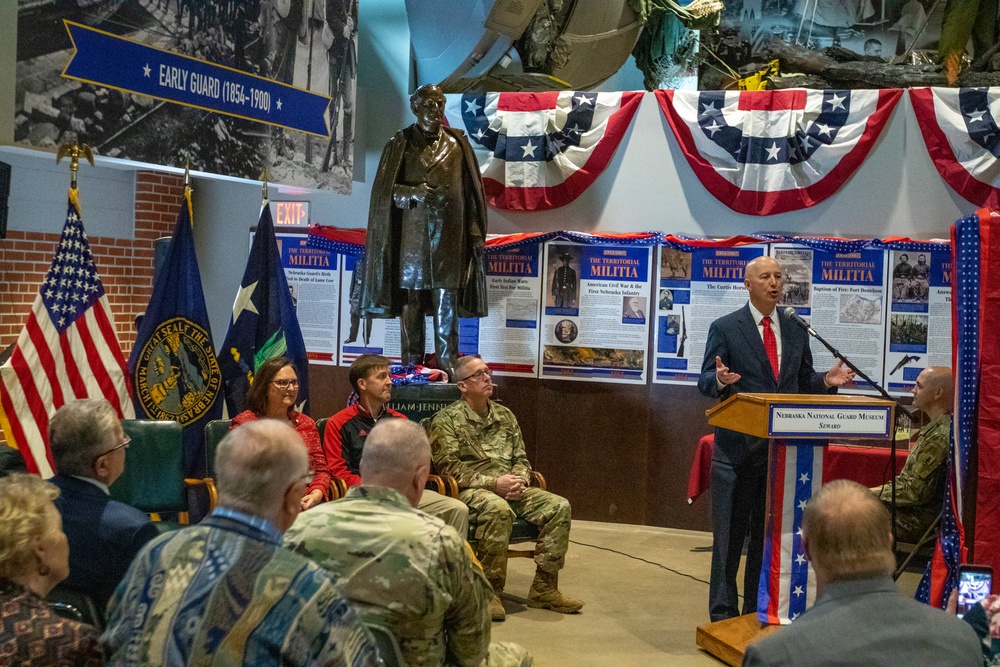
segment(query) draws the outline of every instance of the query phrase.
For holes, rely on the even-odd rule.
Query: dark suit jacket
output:
[[[58,474],[51,481],[62,491],[55,503],[61,514],[70,549],[70,574],[64,585],[91,596],[101,615],[105,612],[108,600],[123,577],[135,556],[146,543],[158,535],[158,531],[147,515],[135,508],[112,499],[93,484],[65,475]]]
[[[780,379],[775,379],[758,330],[748,305],[712,322],[708,336],[702,370],[698,385],[704,395],[724,400],[735,394],[743,392],[776,393],[835,393],[836,389],[826,389],[824,382],[824,373],[814,372],[807,333],[776,309],[781,335]],[[737,466],[753,457],[766,456],[766,441],[733,431],[719,428],[716,432],[713,459]],[[719,390],[716,379],[715,362],[716,355],[734,372],[742,376],[740,380]]]
[[[761,641],[748,647],[743,660],[743,666],[826,665],[891,666],[979,667],[984,663],[978,637],[969,625],[939,610],[900,595],[889,576],[834,583],[820,596],[815,605],[790,625]]]

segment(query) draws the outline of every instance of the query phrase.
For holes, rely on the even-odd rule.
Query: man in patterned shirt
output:
[[[432,421],[429,429],[433,460],[439,472],[456,477],[460,491],[459,498],[469,506],[471,520],[477,523],[477,554],[494,592],[489,608],[493,620],[505,620],[505,611],[499,597],[505,585],[508,543],[514,519],[519,516],[538,526],[540,530],[535,552],[536,573],[528,597],[527,606],[569,613],[580,611],[584,602],[563,595],[557,588],[557,574],[564,565],[569,539],[571,508],[566,499],[535,487],[529,487],[531,471],[518,422],[510,410],[490,400],[493,390],[491,373],[486,363],[476,355],[459,358],[455,376],[463,398],[440,410]]]
[[[201,665],[217,667],[243,665],[365,667],[379,664],[375,646],[339,587],[326,572],[307,559],[282,547],[282,536],[301,511],[301,498],[310,478],[307,453],[293,427],[275,420],[258,420],[233,429],[220,443],[217,454],[219,507],[201,523],[155,539],[140,552],[109,604],[109,621],[102,640],[111,665]]]
[[[946,463],[950,447],[951,415],[953,396],[953,378],[951,369],[946,367],[927,367],[919,374],[912,389],[914,406],[928,415],[929,422],[919,431],[916,442],[896,480],[896,533],[898,541],[917,543],[941,511],[947,471]],[[891,503],[891,483],[872,488],[887,506]]]
[[[488,605],[492,592],[465,539],[439,519],[416,509],[429,471],[431,449],[421,426],[401,419],[382,420],[370,431],[360,460],[361,485],[350,488],[345,498],[300,515],[285,537],[285,546],[310,558],[338,577],[346,594],[366,622],[387,626],[397,639],[407,665],[414,667],[441,665],[524,667],[532,663],[529,655],[519,644],[491,644]]]

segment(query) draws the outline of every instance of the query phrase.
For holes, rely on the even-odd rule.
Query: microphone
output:
[[[799,315],[792,306],[788,306],[783,311],[784,315],[790,319],[805,330],[809,335],[822,341],[815,330]]]

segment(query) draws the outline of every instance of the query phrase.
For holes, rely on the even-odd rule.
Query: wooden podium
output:
[[[833,438],[838,441],[884,439],[894,437],[895,402],[867,396],[818,394],[768,394],[740,393],[705,412],[710,425],[770,440],[769,453],[767,524],[766,534],[771,535],[777,529],[786,530],[783,524],[775,527],[776,515],[771,505],[776,483],[783,486],[790,467],[792,476],[796,473],[793,463],[778,448],[795,446],[819,452],[821,466],[827,440]],[[739,666],[747,645],[778,629],[777,624],[790,622],[787,618],[776,619],[765,611],[758,612],[697,627],[696,644],[728,665]],[[761,588],[769,588],[769,595],[776,599],[780,592],[768,584],[771,577],[761,576]],[[764,569],[770,567],[765,546]],[[744,591],[744,595],[758,593]]]

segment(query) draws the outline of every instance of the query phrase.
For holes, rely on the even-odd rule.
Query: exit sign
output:
[[[309,209],[310,203],[307,201],[275,201],[271,200],[270,205],[273,219],[276,226],[306,226],[309,222]]]

